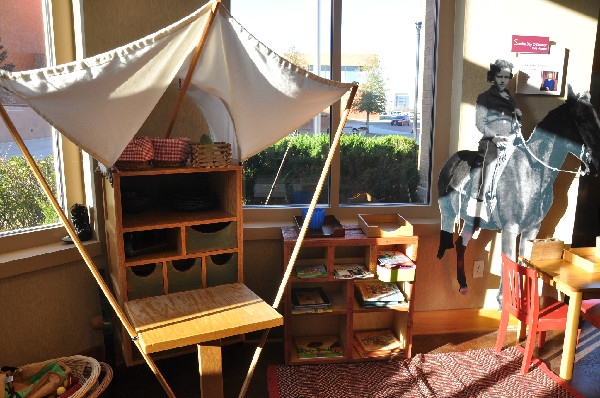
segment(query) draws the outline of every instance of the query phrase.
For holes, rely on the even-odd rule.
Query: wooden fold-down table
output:
[[[561,363],[560,370],[560,378],[567,380],[571,380],[575,353],[582,298],[583,292],[600,292],[600,272],[590,272],[578,266],[563,259],[549,260],[541,260],[531,261],[523,258],[525,263],[538,271],[538,276],[547,283],[556,287],[557,290],[569,296],[569,303]]]
[[[223,397],[221,350],[218,340],[227,337],[282,325],[284,320],[280,314],[244,285],[240,283],[234,283],[189,291],[128,301],[124,305],[124,310],[138,334],[141,345],[147,354],[154,353],[170,349],[197,344],[202,397]]]

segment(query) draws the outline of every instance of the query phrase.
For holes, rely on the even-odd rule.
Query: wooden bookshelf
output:
[[[392,355],[407,358],[411,357],[414,296],[414,281],[396,282],[407,298],[407,305],[385,308],[361,308],[354,296],[355,284],[365,281],[373,281],[377,278],[359,279],[339,279],[334,276],[334,265],[342,263],[362,263],[376,276],[377,250],[399,250],[405,252],[416,264],[417,258],[418,236],[413,235],[386,237],[367,237],[358,225],[346,225],[344,237],[317,237],[305,238],[298,255],[295,265],[322,264],[326,266],[329,275],[325,278],[297,278],[293,271],[285,291],[284,304],[284,352],[286,364],[299,364],[340,362],[387,359],[391,356],[362,358],[353,345],[353,332],[371,330],[389,329],[406,344],[403,350]],[[293,342],[296,336],[319,336],[322,335],[337,335],[345,355],[338,358],[321,358],[299,359]],[[291,287],[318,287],[322,287],[332,304],[332,312],[318,312],[292,313]],[[287,267],[298,237],[298,226],[282,226],[283,267]]]

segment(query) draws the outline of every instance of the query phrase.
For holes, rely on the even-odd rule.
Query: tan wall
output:
[[[91,318],[100,314],[99,295],[97,286],[85,264],[79,261],[7,278],[0,278],[0,300],[3,304],[0,346],[0,356],[3,365],[12,365],[16,366],[64,356],[87,353],[102,346],[103,338],[102,331],[92,329]]]

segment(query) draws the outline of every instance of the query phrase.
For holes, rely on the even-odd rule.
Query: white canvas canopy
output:
[[[0,86],[20,97],[59,131],[106,166],[112,166],[128,143],[139,129],[173,80],[184,79],[188,73],[196,48],[211,17],[212,2],[185,18],[149,36],[110,51],[83,60],[49,68],[13,73],[0,70]],[[223,7],[217,7],[215,17],[209,29],[186,93],[201,110],[208,124],[213,140],[231,143],[233,159],[244,160],[273,144],[309,120],[348,91],[353,85],[339,83],[316,76],[280,57],[255,38],[233,19]]]
[[[281,139],[350,91],[344,114],[335,134],[307,214],[272,307],[277,308],[280,302],[325,179],[358,86],[354,84],[342,84],[318,77],[280,57],[252,36],[231,17],[218,0],[214,1],[176,23],[144,38],[99,55],[56,67],[13,73],[0,70],[0,86],[20,97],[59,131],[106,166],[111,167],[139,129],[173,80],[184,79],[182,93],[191,98],[203,113],[214,141],[223,141],[232,144],[232,154],[235,159],[244,160]],[[102,278],[41,173],[4,107],[0,103],[0,116],[11,133],[98,284],[130,336],[169,397],[174,395],[159,370],[140,344],[139,337]],[[240,396],[244,396],[268,332],[266,328],[250,365]],[[181,94],[165,135],[169,134],[182,99]]]

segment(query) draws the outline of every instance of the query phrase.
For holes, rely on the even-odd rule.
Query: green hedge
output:
[[[0,157],[0,232],[4,232],[58,222],[58,217],[38,182],[23,157],[13,157],[6,159]],[[55,193],[56,182],[52,155],[44,158],[35,160],[42,174]]]
[[[378,137],[366,137],[358,135],[343,135],[340,140],[341,166],[340,203],[352,203],[355,196],[360,195],[356,203],[362,203],[366,193],[371,196],[371,202],[392,203],[405,203],[418,202],[417,189],[419,178],[417,167],[418,147],[415,141],[398,135],[390,135]],[[277,173],[289,144],[289,150],[277,180],[278,184],[284,184],[286,191],[285,199],[270,200],[269,204],[293,204],[293,186],[299,182],[312,182],[311,193],[318,180],[329,149],[329,135],[325,134],[313,135],[301,134],[287,137],[246,161],[244,165],[244,178],[245,204],[252,205],[264,204],[265,198],[254,198],[254,185],[259,177],[265,177],[272,182]],[[327,203],[329,199],[322,194],[318,203]]]

